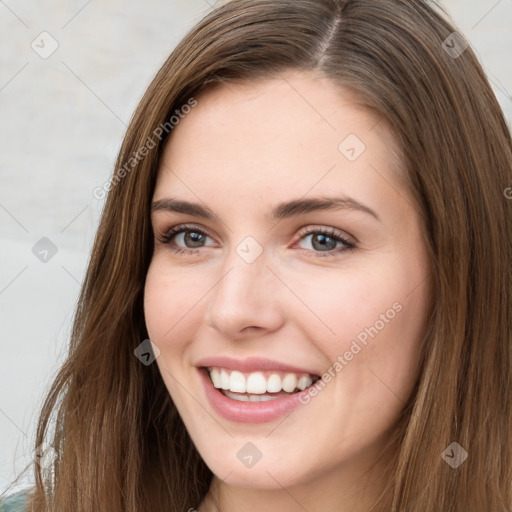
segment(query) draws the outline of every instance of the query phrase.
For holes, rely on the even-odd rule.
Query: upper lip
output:
[[[197,362],[195,366],[202,367],[218,367],[233,370],[237,370],[241,372],[269,371],[273,370],[278,371],[282,371],[300,374],[306,373],[314,376],[318,376],[320,375],[316,372],[306,368],[302,368],[277,361],[256,357],[252,357],[241,360],[242,359],[236,359],[226,356],[216,356],[204,358]]]

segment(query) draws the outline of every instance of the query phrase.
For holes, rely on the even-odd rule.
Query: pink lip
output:
[[[231,370],[237,370],[241,372],[249,372],[270,370],[281,371],[286,371],[299,374],[306,373],[319,376],[319,374],[312,370],[296,367],[268,359],[253,357],[242,360],[238,360],[224,356],[220,356],[218,357],[213,357],[205,358],[197,362],[195,366],[202,367],[220,367]]]
[[[228,420],[235,422],[256,424],[269,422],[277,419],[289,413],[303,403],[300,398],[308,394],[308,388],[295,394],[265,402],[244,402],[231,399],[224,395],[219,389],[215,388],[205,368],[198,368],[199,375],[204,387],[207,396],[212,406],[216,412]]]

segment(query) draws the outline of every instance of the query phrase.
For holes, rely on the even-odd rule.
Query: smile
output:
[[[256,424],[274,421],[288,414],[303,404],[310,387],[321,378],[311,374],[297,374],[289,372],[282,373],[278,371],[258,371],[245,374],[236,370],[229,370],[218,367],[197,367],[207,399],[215,412],[231,422]]]
[[[308,388],[321,377],[305,373],[299,374],[289,372],[267,371],[259,371],[248,373],[216,367],[207,368],[211,380],[215,388],[219,389],[226,396],[232,399],[242,401],[267,401],[290,395]]]

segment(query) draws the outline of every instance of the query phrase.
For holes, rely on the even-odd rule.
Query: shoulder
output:
[[[28,491],[20,491],[0,499],[0,512],[25,512],[27,505],[29,496],[28,495]]]

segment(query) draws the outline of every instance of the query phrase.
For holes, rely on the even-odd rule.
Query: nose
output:
[[[264,252],[251,262],[247,261],[234,250],[223,266],[217,282],[209,294],[209,302],[206,312],[206,323],[221,333],[224,338],[231,340],[246,338],[252,336],[262,336],[265,332],[277,330],[282,325],[284,317],[283,305],[280,301],[283,297],[284,285],[276,276],[275,271],[271,270]]]

